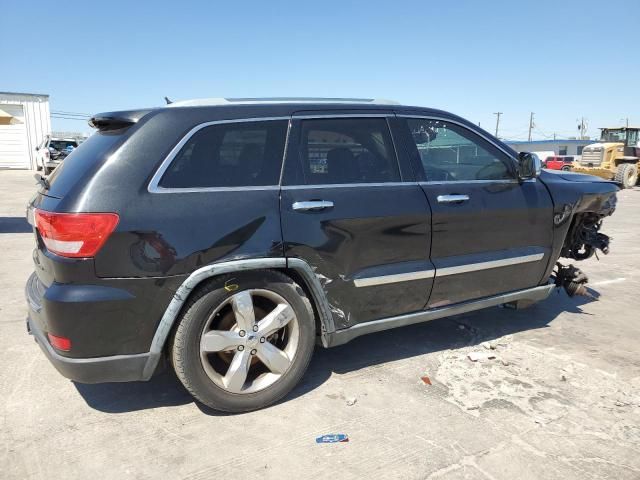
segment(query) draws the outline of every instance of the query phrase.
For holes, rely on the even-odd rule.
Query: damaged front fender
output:
[[[599,251],[605,254],[609,252],[610,237],[601,232],[604,218],[611,215],[615,211],[617,199],[616,194],[619,188],[615,183],[593,176],[564,172],[556,173],[544,170],[539,179],[545,184],[551,195],[554,203],[553,224],[553,253],[552,260],[549,264],[546,278],[557,276],[553,272],[557,259],[563,257],[580,261],[591,257]]]

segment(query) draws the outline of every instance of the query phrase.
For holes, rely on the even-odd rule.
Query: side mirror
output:
[[[524,180],[531,179],[538,177],[540,173],[541,169],[541,163],[537,155],[532,154],[528,152],[520,152],[518,156],[518,176],[520,180]]]

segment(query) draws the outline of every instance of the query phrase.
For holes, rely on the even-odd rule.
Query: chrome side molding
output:
[[[403,273],[385,275],[373,277],[358,278],[354,279],[354,285],[357,287],[365,287],[381,285],[392,283],[416,280],[433,278],[435,274],[435,270],[426,270]]]
[[[539,261],[544,258],[544,253],[537,253],[532,254],[488,261],[475,263],[471,263],[447,267],[439,268],[437,270],[437,277],[445,276],[482,270],[504,267],[514,265]]]

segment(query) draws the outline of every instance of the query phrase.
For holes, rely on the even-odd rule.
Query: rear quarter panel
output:
[[[149,114],[132,127],[130,135],[113,153],[75,185],[57,204],[56,211],[85,212],[116,212],[120,217],[119,225],[95,258],[95,270],[98,277],[152,277],[187,274],[201,266],[219,261],[250,257],[283,256],[279,211],[279,189],[271,189],[246,191],[242,189],[222,191],[178,192],[151,193],[147,189],[152,176],[173,147],[196,125],[215,120],[269,116],[286,116],[287,112],[280,112],[271,108],[267,113],[257,108],[251,109],[218,107],[214,108],[160,109]]]

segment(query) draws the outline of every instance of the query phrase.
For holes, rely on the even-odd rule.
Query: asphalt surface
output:
[[[31,172],[0,171],[0,362],[0,396],[2,404],[0,431],[0,479],[101,479],[328,478],[549,479],[640,479],[640,316],[637,312],[640,288],[640,188],[620,192],[617,212],[605,222],[603,231],[613,237],[610,255],[580,263],[599,299],[569,298],[562,292],[524,311],[496,308],[359,338],[348,345],[328,350],[318,349],[302,384],[282,402],[265,410],[239,415],[219,415],[195,403],[170,372],[145,383],[77,385],[59,375],[26,332],[23,286],[31,271],[33,236],[24,219],[24,206],[36,188]],[[349,443],[315,444],[317,436],[333,433],[348,434]],[[467,358],[472,351],[493,354],[496,359],[474,362]]]

